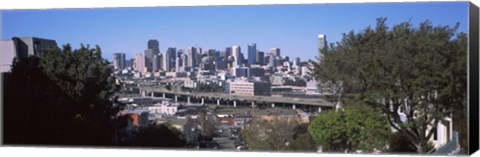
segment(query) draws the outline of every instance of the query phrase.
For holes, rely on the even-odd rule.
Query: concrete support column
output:
[[[145,97],[146,95],[146,91],[142,91],[142,96]]]
[[[236,101],[233,101],[233,107],[236,107]]]
[[[201,104],[203,105],[205,100],[203,99],[205,98],[201,98]]]
[[[318,107],[318,111],[320,114],[322,110],[321,107]]]
[[[154,97],[154,92],[151,92],[151,97]]]
[[[252,102],[252,103],[251,107],[254,108],[255,106],[255,102]]]
[[[166,98],[166,94],[164,92],[162,97],[165,98]]]
[[[220,105],[220,99],[217,99],[217,106]]]
[[[292,109],[295,110],[296,109],[296,105],[294,105],[296,104],[292,105]]]
[[[190,97],[188,95],[187,99],[187,103],[190,103]]]
[[[176,94],[174,97],[175,102],[179,101],[178,100],[178,96]]]
[[[272,108],[275,108],[275,104],[273,103],[271,104]]]

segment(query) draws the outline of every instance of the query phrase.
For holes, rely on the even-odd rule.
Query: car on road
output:
[[[249,148],[244,145],[240,145],[236,147],[236,149],[241,151],[242,150],[249,150],[247,149]]]

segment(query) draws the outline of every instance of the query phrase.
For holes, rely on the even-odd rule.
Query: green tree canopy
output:
[[[114,105],[112,95],[115,91],[114,80],[107,61],[101,58],[101,51],[99,47],[93,48],[83,46],[79,49],[73,50],[68,44],[61,49],[49,50],[37,56],[32,56],[24,60],[14,61],[11,74],[6,74],[5,84],[5,131],[6,143],[17,144],[56,144],[111,145],[115,129],[113,118],[118,111],[120,106]]]
[[[319,115],[309,125],[308,130],[317,144],[321,145],[324,152],[354,152],[358,150],[365,152],[372,152],[375,150],[385,151],[391,136],[391,129],[384,115],[365,105],[353,105],[342,109],[337,112],[333,111],[328,111]]]
[[[252,150],[269,151],[315,151],[316,149],[315,145],[311,137],[306,130],[306,126],[298,123],[297,121],[289,121],[281,119],[276,119],[269,121],[259,119],[255,119],[248,123],[245,128],[240,132],[240,137]]]
[[[455,123],[466,123],[465,116],[467,88],[466,70],[467,52],[467,35],[463,33],[457,33],[458,23],[455,27],[445,26],[434,26],[428,21],[423,22],[416,28],[409,22],[405,22],[395,25],[391,28],[387,27],[385,18],[379,18],[375,28],[368,27],[359,33],[351,32],[344,34],[342,40],[321,50],[321,56],[317,62],[313,62],[313,76],[329,89],[336,97],[336,101],[346,104],[364,103],[380,110],[388,116],[387,120],[393,127],[404,135],[414,145],[419,153],[426,153],[427,141],[433,136],[433,128],[441,120],[454,113]]]

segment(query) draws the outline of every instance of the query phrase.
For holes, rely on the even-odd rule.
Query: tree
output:
[[[201,134],[200,135],[199,140],[203,140],[203,141],[212,139],[214,134],[215,124],[216,122],[213,116],[207,114],[206,108],[200,111],[200,112],[197,119],[197,123],[200,127]]]
[[[324,48],[320,52],[323,57],[319,57],[317,62],[311,61],[312,65],[313,76],[336,96],[336,101],[346,104],[364,103],[382,111],[388,117],[387,119],[391,126],[402,134],[415,146],[418,153],[426,153],[427,141],[433,136],[433,129],[441,120],[454,113],[455,123],[466,123],[465,117],[461,117],[462,113],[465,115],[467,89],[466,84],[466,58],[467,37],[465,33],[456,33],[459,23],[455,27],[443,26],[432,26],[430,21],[421,22],[418,28],[413,28],[411,22],[405,22],[393,26],[390,30],[386,25],[386,18],[381,18],[377,20],[376,28],[369,27],[358,33],[351,32],[344,35],[341,41]]]
[[[158,147],[177,148],[186,146],[187,142],[185,136],[177,129],[170,124],[168,123],[163,123],[165,124],[158,125],[139,127],[137,131],[134,134],[134,136],[132,142],[131,141],[132,146],[151,147]]]
[[[246,125],[245,129],[242,130],[240,134],[240,138],[248,145],[250,149],[254,150],[271,151],[275,150],[290,151],[314,151],[315,147],[313,142],[305,128],[305,126],[301,125],[296,121],[291,121],[280,119],[276,119],[269,121],[259,119],[255,119]]]
[[[114,106],[112,94],[116,91],[113,77],[107,61],[101,58],[101,51],[98,46],[93,49],[82,45],[80,49],[74,50],[68,45],[64,45],[63,49],[58,48],[46,51],[36,56],[32,56],[24,60],[14,61],[11,73],[5,81],[5,114],[6,134],[7,138],[5,142],[15,144],[52,144],[111,145],[115,128],[113,118],[120,108],[119,104]]]
[[[333,111],[329,111],[321,114],[312,121],[308,128],[308,130],[317,144],[322,146],[323,151],[340,152],[354,152],[358,150],[365,152],[372,152],[375,150],[385,151],[391,135],[391,130],[389,125],[384,116],[373,109],[365,105],[351,105],[337,112]]]
[[[312,137],[308,131],[308,124],[299,124],[293,128],[293,137],[291,142],[289,142],[288,149],[288,150],[306,152],[314,152],[317,150],[315,142]]]

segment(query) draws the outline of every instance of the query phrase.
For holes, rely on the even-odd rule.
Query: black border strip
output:
[[[469,78],[468,82],[469,86],[469,103],[469,151],[468,149],[469,154],[472,154],[479,149],[479,43],[479,8],[474,4],[470,1],[469,10],[469,59],[469,66],[468,68]]]

